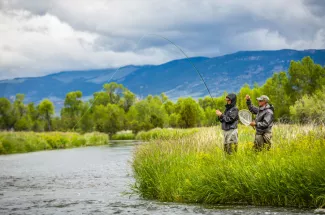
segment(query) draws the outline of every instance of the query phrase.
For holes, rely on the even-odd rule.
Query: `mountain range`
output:
[[[0,80],[0,97],[6,97],[12,99],[17,93],[21,93],[25,94],[25,102],[33,102],[37,103],[45,98],[49,98],[56,106],[58,111],[62,107],[65,96],[68,92],[79,90],[83,92],[83,99],[86,100],[90,98],[94,92],[101,91],[103,84],[112,81],[122,84],[141,98],[150,94],[154,96],[163,92],[171,99],[175,100],[179,97],[186,97],[190,96],[194,98],[205,97],[208,92],[193,65],[198,69],[206,83],[213,96],[219,96],[224,92],[236,92],[246,83],[252,86],[255,83],[262,85],[274,72],[287,71],[291,60],[300,61],[304,56],[309,56],[318,64],[325,65],[325,50],[295,50],[283,49],[285,50],[263,51],[242,51],[222,56],[210,58],[202,57],[187,58],[175,60],[159,65],[148,65],[140,66],[130,65],[122,67],[118,70],[114,68],[78,71],[65,71],[40,77],[26,78],[17,78],[9,80]]]

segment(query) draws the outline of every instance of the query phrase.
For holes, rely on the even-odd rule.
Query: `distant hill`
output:
[[[190,58],[191,62],[198,68],[207,84],[213,96],[220,96],[224,91],[231,92],[236,92],[246,83],[253,85],[254,83],[263,84],[267,78],[271,77],[274,72],[285,71],[288,69],[291,60],[299,61],[306,56],[310,56],[317,64],[325,65],[325,50],[307,50],[299,51],[298,50],[287,50],[265,51],[243,51],[232,54],[212,58],[200,57]],[[150,94],[155,95],[164,92],[172,99],[175,100],[179,97],[184,97],[191,96],[194,98],[202,97],[208,94],[203,83],[191,64],[185,59],[181,59],[158,65],[133,66],[133,65],[123,67],[118,71],[111,80],[122,84],[140,97],[144,97]],[[12,98],[18,93],[22,93],[26,95],[26,102],[38,102],[44,98],[50,98],[58,108],[62,107],[65,94],[71,91],[82,90],[85,99],[89,98],[93,93],[102,89],[102,85],[108,82],[116,69],[111,68],[107,69],[78,71],[65,71],[41,77],[29,78],[18,78],[10,80],[4,80],[0,81],[0,97]]]

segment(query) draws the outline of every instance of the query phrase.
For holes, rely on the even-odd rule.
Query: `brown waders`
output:
[[[257,134],[255,135],[255,139],[253,148],[257,151],[261,151],[264,148],[268,150],[270,150],[272,143],[272,133],[268,132],[268,133],[261,134]]]

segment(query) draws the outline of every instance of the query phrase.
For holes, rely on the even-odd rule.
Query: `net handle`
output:
[[[244,118],[239,115],[239,118],[242,124],[246,125],[244,126],[249,126],[249,124],[245,123],[243,123],[244,119],[246,121]],[[238,111],[241,112],[245,112],[250,115],[250,118],[252,116],[251,112],[245,109]],[[256,126],[250,126],[255,130],[256,130]]]

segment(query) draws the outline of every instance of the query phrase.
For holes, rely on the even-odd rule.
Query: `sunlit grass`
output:
[[[162,140],[181,139],[185,137],[190,136],[194,134],[200,130],[198,128],[186,129],[178,129],[168,128],[160,129],[162,128],[157,128],[149,131],[143,131],[138,133],[136,137],[137,140],[142,140],[146,141],[151,140],[157,140],[155,139]]]
[[[137,137],[134,136],[137,136],[133,133],[131,132],[133,131],[121,131],[119,132],[115,133],[117,134],[112,135],[111,139],[114,140],[133,140]]]
[[[108,144],[109,140],[108,135],[99,132],[87,133],[82,135],[77,133],[69,132],[46,132],[42,133],[30,132],[0,132],[0,154],[10,154],[17,153],[30,152],[44,150],[60,149],[76,147],[85,146],[90,146]]]
[[[133,168],[136,181],[134,188],[142,197],[164,201],[187,202],[218,204],[246,204],[282,206],[315,207],[325,205],[325,131],[323,127],[316,126],[282,125],[275,125],[273,132],[273,144],[271,150],[257,153],[252,150],[255,131],[250,127],[239,126],[239,145],[238,152],[233,155],[226,155],[222,148],[223,139],[221,129],[216,127],[199,129],[199,131],[183,138],[165,140],[156,139],[136,147],[133,159]]]

